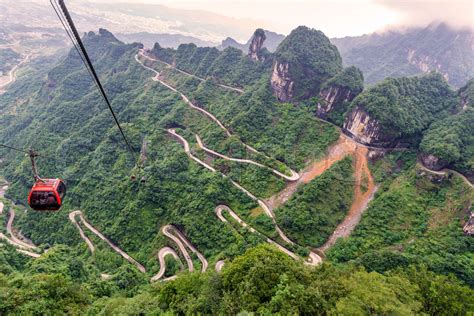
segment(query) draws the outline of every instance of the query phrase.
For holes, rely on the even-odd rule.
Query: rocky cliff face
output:
[[[350,89],[344,88],[337,86],[330,86],[325,88],[320,92],[319,97],[321,100],[317,105],[317,110],[316,115],[322,118],[326,118],[328,113],[332,111],[333,109],[346,102],[350,102],[356,96]]]
[[[275,96],[282,102],[306,100],[318,95],[325,84],[343,70],[342,64],[342,60],[336,48],[322,32],[302,26],[300,26],[291,32],[280,44],[274,55],[274,62],[271,83]]]
[[[445,161],[431,154],[422,154],[418,156],[421,160],[423,165],[427,168],[431,170],[438,171],[442,169],[448,165],[449,164]]]
[[[474,103],[474,79],[472,79],[468,81],[468,82],[465,86],[460,89],[459,88],[458,94],[460,98],[460,106],[461,110],[466,110],[470,105],[471,107]]]
[[[442,65],[434,57],[418,53],[415,49],[409,48],[407,50],[407,59],[408,63],[413,65],[419,69],[422,73],[426,73],[434,70],[442,74],[445,79],[449,82],[449,74],[444,70]]]
[[[368,145],[379,146],[388,146],[392,141],[390,138],[385,136],[381,131],[382,126],[378,121],[370,117],[368,113],[364,109],[360,107],[356,107],[348,114],[345,120],[343,127],[344,131],[353,136],[356,140],[360,142]]]
[[[463,228],[463,230],[466,235],[470,235],[470,236],[474,235],[474,213],[471,212],[469,220],[466,223]]]
[[[273,90],[275,95],[280,102],[288,102],[292,99],[294,91],[294,82],[291,78],[289,74],[289,63],[282,62],[276,61],[274,64],[273,70],[271,78],[271,86]]]
[[[263,61],[263,57],[260,54],[260,52],[266,39],[265,31],[262,29],[257,29],[254,34],[250,42],[248,55],[252,60],[259,61]]]

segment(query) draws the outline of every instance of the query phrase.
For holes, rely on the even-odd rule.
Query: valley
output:
[[[3,77],[0,77],[0,93],[5,90],[5,88],[16,80],[16,75],[19,69],[23,64],[27,62],[30,57],[29,53],[21,62],[16,65],[10,70],[8,75]]]
[[[157,46],[147,51],[139,44],[122,44],[107,30],[86,34],[84,39],[134,151],[141,153],[137,162],[129,155],[104,107],[75,54],[68,54],[46,73],[36,72],[31,63],[24,65],[30,76],[28,83],[21,75],[0,97],[0,141],[22,147],[33,144],[52,159],[38,159],[42,174],[64,178],[69,186],[65,205],[56,213],[21,212],[9,206],[22,201],[31,180],[28,160],[2,150],[2,172],[12,184],[3,189],[2,237],[5,242],[0,250],[1,271],[8,297],[0,309],[35,308],[12,304],[13,291],[29,291],[32,283],[69,289],[70,303],[61,303],[92,314],[124,308],[136,311],[171,311],[178,314],[238,314],[241,310],[288,314],[317,314],[317,309],[334,311],[348,307],[344,303],[359,292],[371,298],[363,304],[374,304],[373,294],[387,293],[380,305],[395,304],[386,310],[405,310],[407,314],[426,311],[426,288],[420,286],[421,282],[437,288],[453,302],[463,302],[458,310],[466,310],[474,271],[470,268],[471,237],[462,231],[471,210],[473,190],[468,178],[450,169],[469,170],[469,159],[456,158],[437,171],[418,164],[422,152],[418,145],[433,120],[451,118],[452,113],[437,111],[438,101],[447,107],[458,106],[459,96],[437,76],[396,80],[374,88],[362,89],[360,71],[343,67],[336,50],[322,33],[302,27],[286,38],[275,54],[256,51],[245,55],[231,48],[221,51],[184,44],[175,50]],[[383,126],[374,133],[358,122],[357,133],[374,137],[363,143],[347,132],[351,111],[359,111]],[[329,53],[327,64],[307,64],[302,77],[291,70],[300,67],[301,60],[318,60]],[[444,158],[444,153],[432,145],[440,135],[434,135],[424,150]],[[419,120],[396,121],[405,115],[401,100]],[[460,152],[469,157],[469,139],[459,143]],[[10,278],[14,276],[25,281],[15,289]],[[470,118],[461,111],[460,129]],[[431,88],[441,92],[436,97],[428,98]],[[407,91],[425,102],[415,103]],[[261,42],[256,31],[252,47]],[[86,293],[90,301],[83,301],[79,293]],[[449,142],[452,134],[450,129],[443,141]],[[396,91],[387,100],[385,91]],[[367,292],[368,284],[376,289]],[[316,76],[321,66],[325,71]]]

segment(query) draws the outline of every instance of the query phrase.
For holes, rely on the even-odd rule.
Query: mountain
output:
[[[127,43],[138,42],[143,44],[147,47],[152,47],[157,42],[164,47],[171,48],[177,48],[180,44],[184,44],[193,43],[197,45],[202,47],[211,46],[215,46],[218,44],[215,42],[206,41],[195,37],[178,34],[159,34],[144,32],[140,32],[138,33],[122,33],[116,34],[117,38]]]
[[[77,24],[79,31],[97,30],[98,27],[106,28],[117,34],[147,33],[154,34],[177,34],[189,37],[197,38],[203,41],[217,43],[228,36],[240,39],[245,37],[258,27],[259,22],[248,19],[238,19],[201,10],[189,10],[172,8],[165,5],[125,2],[106,3],[97,1],[80,0],[72,2],[69,6],[71,13]],[[21,24],[28,27],[39,28],[53,28],[60,29],[61,26],[49,2],[33,0],[1,0],[0,5],[0,18],[3,27],[12,24]]]
[[[105,29],[85,34],[83,40],[135,155],[129,152],[116,125],[75,50],[39,57],[24,65],[16,80],[0,97],[0,144],[40,151],[36,162],[42,177],[61,177],[69,186],[62,209],[54,213],[34,212],[26,206],[26,196],[33,181],[29,156],[0,147],[0,293],[0,315],[61,314],[282,314],[318,314],[363,315],[369,311],[375,314],[467,314],[473,309],[474,265],[472,261],[471,210],[473,191],[468,179],[449,169],[434,173],[417,162],[417,155],[424,153],[416,141],[409,150],[366,147],[343,132],[353,110],[362,107],[391,135],[423,138],[432,125],[465,112],[471,101],[471,85],[454,92],[440,75],[391,79],[363,91],[363,73],[356,67],[343,67],[338,50],[321,31],[299,26],[271,53],[261,45],[266,39],[260,30],[255,31],[249,53],[232,47],[221,50],[184,43],[175,48],[165,48],[157,43],[148,51],[139,43],[125,44]],[[275,85],[275,69],[284,69],[291,97],[284,100]],[[318,116],[333,120],[336,124],[321,120]]]
[[[270,52],[274,52],[278,46],[283,40],[285,36],[268,30],[264,30],[266,39],[263,47],[267,48]],[[224,49],[228,47],[233,47],[241,50],[244,52],[248,51],[251,43],[252,37],[244,44],[242,44],[230,37],[226,37],[228,38],[224,39],[218,49]]]
[[[434,122],[426,132],[420,145],[422,152],[421,157],[425,165],[434,170],[440,170],[449,166],[460,171],[471,179],[474,179],[474,99],[474,79],[471,79],[466,86],[458,90],[459,100],[459,107],[455,110],[453,115],[447,117],[441,120]]]
[[[354,65],[362,70],[367,84],[372,85],[388,77],[410,76],[431,71],[439,71],[454,87],[461,87],[474,76],[474,35],[472,31],[451,29],[447,24],[438,24],[434,23],[424,28],[410,28],[403,31],[394,30],[353,37],[336,38],[331,40],[339,49],[345,65]]]
[[[7,72],[13,68],[16,64],[20,62],[21,58],[21,55],[20,55],[15,51],[10,48],[5,48],[7,49],[0,49],[0,76],[1,76],[8,73]]]
[[[271,81],[272,88],[279,101],[287,101],[304,99],[317,95],[320,91],[322,84],[342,70],[342,61],[337,49],[322,32],[302,26],[294,30],[281,42],[276,51]]]
[[[366,90],[356,97],[351,105],[351,111],[347,114],[344,128],[355,137],[364,143],[382,146],[401,139],[407,140],[418,135],[433,122],[449,115],[458,105],[456,94],[439,73],[431,73],[420,77],[390,78]]]

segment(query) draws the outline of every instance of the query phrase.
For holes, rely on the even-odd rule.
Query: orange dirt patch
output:
[[[324,252],[335,243],[337,239],[342,237],[344,238],[349,236],[359,222],[363,212],[374,195],[377,188],[372,175],[368,167],[367,153],[368,149],[365,147],[357,145],[354,154],[353,152],[354,162],[354,176],[355,180],[354,199],[349,211],[343,221],[338,225],[336,229],[328,240],[323,246],[318,249]],[[365,177],[367,182],[364,185],[365,192],[362,192],[361,184]]]
[[[299,186],[308,183],[315,178],[319,176],[332,166],[335,163],[341,160],[348,155],[354,153],[358,144],[341,133],[339,140],[329,150],[324,159],[315,162],[303,170],[300,179],[297,181],[288,183],[284,189],[275,195],[266,200],[265,202],[272,210],[282,205],[295,193]]]
[[[298,187],[311,181],[322,174],[334,164],[349,155],[353,157],[355,184],[354,191],[354,199],[349,211],[345,218],[338,226],[326,243],[317,250],[323,252],[332,246],[339,237],[348,237],[360,220],[363,212],[372,198],[377,188],[372,175],[369,170],[367,157],[368,149],[364,146],[359,144],[345,135],[341,133],[339,140],[329,150],[325,158],[312,164],[303,171],[299,180],[288,184],[285,189],[265,201],[268,206],[272,209],[276,208],[284,204],[297,191]]]

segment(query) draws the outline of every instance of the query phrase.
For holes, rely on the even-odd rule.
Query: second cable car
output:
[[[54,179],[41,179],[38,175],[37,168],[36,170],[35,158],[39,155],[35,152],[30,149],[29,155],[31,159],[35,182],[32,188],[29,193],[28,198],[28,203],[30,207],[34,210],[43,211],[55,211],[59,210],[62,205],[64,198],[66,194],[66,187],[64,181],[58,178]]]

